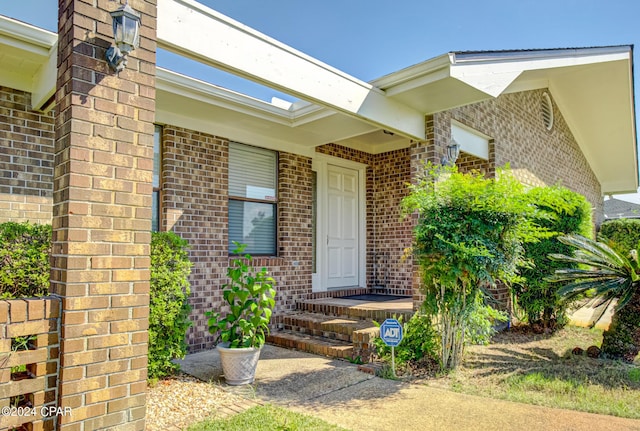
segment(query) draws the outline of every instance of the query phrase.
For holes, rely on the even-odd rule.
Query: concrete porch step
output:
[[[302,351],[336,358],[351,359],[354,354],[354,348],[351,343],[338,340],[331,340],[321,337],[292,332],[285,330],[273,332],[266,338],[268,343],[287,348],[293,348]]]
[[[330,339],[335,339],[347,342],[352,341],[354,331],[361,331],[366,330],[375,332],[377,328],[371,319],[356,319],[347,317],[331,316],[325,314],[305,312],[304,311],[286,315],[282,317],[282,326],[286,330],[314,336],[318,336]]]
[[[296,304],[298,310],[312,313],[343,317],[354,319],[371,319],[381,323],[388,318],[398,317],[403,314],[406,322],[413,314],[413,308],[411,300],[402,300],[383,302],[368,302],[339,298],[323,298],[300,301]]]

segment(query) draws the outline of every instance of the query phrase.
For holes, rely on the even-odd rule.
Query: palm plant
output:
[[[556,270],[555,274],[550,277],[551,281],[568,283],[559,290],[559,294],[567,300],[572,300],[590,290],[600,299],[599,305],[608,304],[617,299],[617,303],[609,329],[603,334],[602,352],[606,357],[633,362],[640,349],[640,265],[636,250],[632,250],[628,259],[605,244],[575,234],[557,237],[559,241],[575,248],[573,255],[551,254],[549,258],[556,261],[579,265],[579,267]],[[602,311],[596,321],[600,319],[607,307],[602,307]]]

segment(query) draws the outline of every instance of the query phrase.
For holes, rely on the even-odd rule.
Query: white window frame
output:
[[[274,245],[273,253],[260,253],[249,250],[244,251],[254,256],[278,257],[278,167],[279,159],[277,151],[254,146],[242,143],[231,141],[228,147],[235,146],[242,147],[245,151],[255,150],[256,153],[271,153],[275,155],[274,176],[274,200],[266,199],[259,199],[237,196],[232,195],[230,183],[231,179],[231,164],[229,161],[229,177],[227,185],[228,187],[228,202],[234,201],[241,202],[250,202],[268,204],[273,205],[274,229],[273,235]],[[231,243],[230,220],[227,227],[228,231],[228,248],[231,248]],[[227,211],[230,211],[230,203]],[[229,250],[229,255],[233,254]]]

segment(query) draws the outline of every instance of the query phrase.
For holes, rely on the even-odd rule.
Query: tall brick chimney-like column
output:
[[[105,52],[113,40],[110,12],[121,6],[118,0],[59,0],[59,34],[56,100],[56,130],[51,288],[52,293],[62,298],[60,364],[58,391],[58,406],[71,408],[71,414],[58,417],[58,430],[91,431],[103,429],[144,430],[149,304],[149,244],[150,240],[155,94],[156,0],[129,0],[129,5],[141,15],[141,46],[131,53],[126,69],[118,75],[110,70],[105,59]]]

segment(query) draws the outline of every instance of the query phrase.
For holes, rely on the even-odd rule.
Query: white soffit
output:
[[[632,68],[632,52],[630,46],[565,49],[450,53],[394,73],[374,81],[390,97],[428,114],[444,111],[452,108],[495,98],[502,94],[548,88],[553,98],[601,184],[603,193],[635,192],[638,186],[638,175]]]
[[[460,150],[485,160],[489,160],[489,138],[485,135],[475,130],[461,124],[454,120],[452,120],[451,127],[451,136],[460,146]]]
[[[611,47],[609,48],[592,48],[522,51],[452,53],[451,58],[452,63],[450,69],[451,77],[455,78],[494,97],[499,97],[524,71],[553,69],[610,62],[620,60],[629,60],[628,47]]]
[[[385,96],[384,92],[365,82],[361,81],[260,33],[192,0],[158,0],[157,45],[168,50],[295,96],[336,110],[415,139],[424,139],[424,114]]]
[[[312,154],[316,146],[367,133],[378,129],[370,124],[341,114],[330,113],[323,109],[303,109],[295,113],[272,104],[161,68],[157,68],[156,86],[157,90],[156,121],[163,124],[170,124],[219,136],[244,143],[306,155]]]
[[[612,194],[634,192],[638,189],[637,144],[636,137],[631,62],[630,57],[626,61],[622,60],[606,63],[577,67],[571,71],[558,72],[550,77],[549,86],[552,98],[557,105],[600,182],[603,194]]]
[[[0,62],[3,66],[0,70],[0,85],[32,93],[32,106],[36,109],[41,109],[44,105],[54,94],[57,75],[57,34],[27,24],[4,16],[0,16]]]

